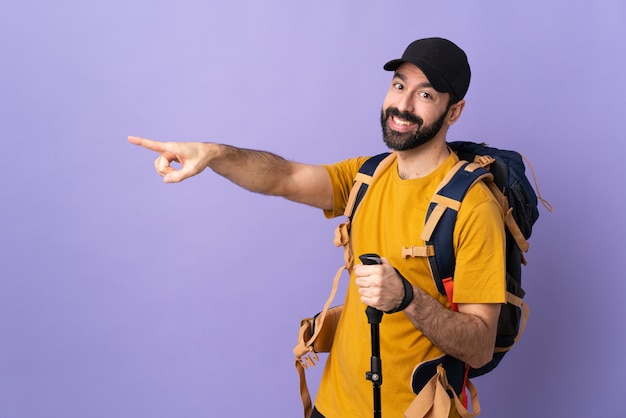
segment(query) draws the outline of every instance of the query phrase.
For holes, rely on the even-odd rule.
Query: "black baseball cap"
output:
[[[425,38],[413,42],[408,46],[400,59],[391,60],[385,64],[383,68],[388,71],[394,71],[404,62],[412,63],[424,73],[435,90],[444,93],[448,92],[452,93],[460,100],[464,97],[469,87],[471,75],[470,67],[465,52],[451,41],[441,38]]]

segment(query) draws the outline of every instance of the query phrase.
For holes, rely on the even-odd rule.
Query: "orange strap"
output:
[[[446,294],[447,297],[451,305],[451,309],[458,312],[458,305],[453,302],[453,280],[450,276],[449,278],[443,279],[442,281]]]

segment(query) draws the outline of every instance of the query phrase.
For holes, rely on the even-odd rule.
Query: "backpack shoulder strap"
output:
[[[355,214],[359,204],[363,198],[369,186],[373,181],[378,173],[390,164],[395,158],[395,153],[383,153],[367,159],[360,168],[355,177],[344,212],[344,215],[348,218],[346,222],[339,224],[335,231],[334,242],[336,246],[344,248],[344,258],[347,268],[351,267],[354,260],[350,244],[350,232],[352,220]]]
[[[463,199],[468,191],[473,185],[482,180],[493,180],[493,175],[479,164],[460,161],[445,177],[439,185],[429,205],[422,237],[427,246],[434,246],[434,254],[428,257],[433,278],[440,293],[446,296],[446,291],[443,281],[448,278],[452,278],[455,266],[455,261],[453,245],[453,231],[457,215]]]
[[[395,156],[393,153],[382,153],[375,156],[371,157],[363,163],[355,177],[353,185],[343,214],[351,220],[356,212],[357,207],[363,198],[369,186],[372,182],[376,174],[390,164]]]

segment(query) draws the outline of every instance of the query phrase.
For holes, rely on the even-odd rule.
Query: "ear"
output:
[[[452,125],[453,124],[458,120],[461,115],[462,112],[465,105],[465,101],[464,100],[460,100],[460,101],[451,106],[448,112],[447,121],[448,125]]]

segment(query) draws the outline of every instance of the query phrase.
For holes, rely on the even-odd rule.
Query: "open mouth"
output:
[[[391,119],[392,124],[391,128],[397,130],[406,130],[412,127],[416,124],[414,121],[407,120],[395,115],[392,115],[390,119]]]
[[[395,124],[402,126],[409,126],[413,123],[412,122],[402,119],[396,116],[392,116],[392,118]]]

